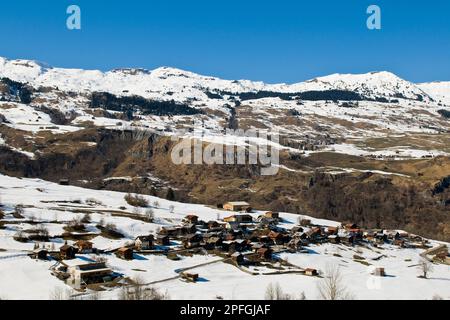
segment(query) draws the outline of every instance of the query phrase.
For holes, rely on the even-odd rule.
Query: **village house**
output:
[[[375,267],[372,272],[372,275],[384,277],[385,275],[385,271],[384,267]]]
[[[350,245],[354,245],[357,241],[355,236],[352,234],[347,234],[343,236],[340,236],[340,242],[343,243]]]
[[[217,222],[218,221],[211,220],[213,221],[208,221],[207,223],[207,227],[209,230],[210,231],[219,231],[223,229],[223,225]]]
[[[190,234],[185,237],[182,242],[183,242],[183,244],[184,248],[188,249],[198,247],[200,246],[200,242],[202,241],[202,236],[198,234]]]
[[[409,238],[409,234],[406,232],[400,231],[396,233],[394,237],[396,239],[405,239]]]
[[[304,231],[304,228],[300,226],[297,225],[295,226],[290,230],[291,234],[293,234],[300,233]]]
[[[303,243],[303,241],[302,240],[298,238],[293,238],[295,239],[292,239],[288,242],[287,247],[295,252],[302,249]]]
[[[66,283],[76,289],[79,289],[84,286],[89,284],[102,283],[110,281],[113,279],[113,271],[106,266],[105,262],[98,262],[88,259],[74,259],[70,260],[64,260],[60,263],[66,271],[69,276]]]
[[[197,224],[199,221],[199,217],[197,215],[189,214],[191,215],[187,215],[183,220],[183,222],[191,224]]]
[[[266,215],[260,215],[256,220],[257,224],[258,223],[257,227],[258,229],[273,228],[279,223],[279,219],[271,218],[264,216]]]
[[[258,255],[260,259],[267,260],[271,260],[272,256],[272,249],[263,247],[263,248],[258,249],[256,252]]]
[[[88,253],[92,253],[93,251],[93,243],[89,241],[85,240],[80,240],[76,242],[75,241],[75,245],[78,249],[78,253],[86,254]]]
[[[156,238],[156,244],[158,245],[165,246],[169,246],[170,244],[170,239],[168,235],[160,234],[158,234]]]
[[[41,260],[47,260],[48,252],[46,249],[42,248],[36,248],[38,249],[34,249],[31,255],[30,254],[31,258]]]
[[[396,231],[390,230],[385,230],[383,233],[387,236],[388,240],[393,240],[395,237],[397,233]]]
[[[229,231],[226,232],[222,234],[222,237],[224,241],[230,241],[236,239],[236,238],[238,234],[234,232],[229,230]]]
[[[258,236],[259,238],[258,232],[254,231],[250,232],[249,232],[244,235],[244,238],[250,242],[257,242],[258,240]]]
[[[182,236],[190,234],[195,233],[197,229],[197,227],[196,225],[192,223],[188,223],[181,227],[179,236]]]
[[[59,254],[60,260],[67,260],[74,259],[77,252],[77,250],[76,248],[72,246],[67,244],[67,242],[62,246],[60,248],[60,252]]]
[[[358,229],[360,228],[356,225],[358,224],[353,223],[349,223],[345,224],[343,222],[342,226],[343,226],[345,230],[349,231],[353,229],[354,231],[354,229]]]
[[[183,279],[189,282],[197,282],[199,278],[199,275],[197,274],[189,273],[185,272],[182,272],[181,275],[182,279]]]
[[[182,228],[184,227],[164,227],[159,231],[158,235],[162,235],[170,237],[176,237],[180,236],[185,233],[185,230]]]
[[[303,227],[311,225],[311,220],[309,219],[301,219],[300,222],[300,226],[304,226]]]
[[[154,243],[154,237],[153,235],[150,235],[146,236],[138,236],[135,240],[135,248],[138,250],[149,250],[153,249]]]
[[[275,219],[279,219],[279,213],[277,212],[268,211],[264,213],[264,215],[266,218]]]
[[[251,207],[250,206],[247,202],[241,201],[237,201],[235,202],[228,202],[223,205],[223,209],[227,210],[228,211],[244,211],[248,212],[251,211]]]
[[[237,231],[241,229],[240,224],[240,223],[233,221],[228,221],[230,222],[226,222],[225,227],[225,229],[230,230],[232,230]]]
[[[237,252],[236,252],[231,255],[231,257],[232,261],[239,265],[243,264],[244,262],[244,257],[241,253]]]
[[[316,276],[318,275],[318,271],[316,269],[312,268],[306,268],[305,271],[305,275],[312,276]]]
[[[213,236],[206,239],[204,239],[203,246],[206,250],[212,250],[216,248],[217,247],[221,247],[222,245],[222,239],[218,236]]]
[[[240,224],[245,223],[252,223],[253,221],[253,219],[251,215],[245,214],[237,214],[227,217],[224,218],[223,221],[228,223],[233,222]]]
[[[322,232],[321,228],[317,227],[314,227],[309,230],[305,232],[305,233],[310,241],[315,242],[319,240],[321,240],[320,239]]]
[[[329,235],[337,235],[338,233],[339,228],[337,227],[332,227],[330,226],[326,228],[325,232]]]
[[[128,247],[121,247],[123,248],[119,248],[116,253],[119,258],[126,260],[132,260],[133,258],[133,249]]]
[[[284,236],[283,234],[279,232],[271,231],[268,236],[272,241],[275,244],[279,245],[283,244],[284,240]]]
[[[329,235],[328,238],[329,242],[335,244],[339,244],[340,242],[340,237],[337,235],[336,235],[332,234],[334,235]]]
[[[401,239],[394,239],[392,243],[393,245],[401,247],[405,247],[405,240]]]
[[[236,251],[244,251],[248,249],[249,247],[250,242],[248,240],[244,239],[239,239],[235,240],[235,245]]]
[[[258,242],[263,244],[267,244],[267,245],[272,243],[272,242],[271,238],[267,235],[259,235],[258,238]]]
[[[236,248],[234,240],[223,240],[221,246],[223,251],[228,252],[232,252],[236,251],[235,248]]]
[[[60,185],[65,186],[71,185],[70,184],[70,183],[69,179],[60,179],[59,182]]]

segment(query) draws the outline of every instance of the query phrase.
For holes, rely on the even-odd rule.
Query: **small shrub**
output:
[[[151,223],[154,222],[155,217],[153,209],[150,208],[146,210],[145,215],[146,220]]]
[[[28,240],[41,241],[48,241],[49,239],[49,232],[47,228],[45,226],[41,225],[35,228],[28,231],[31,234],[28,236]]]
[[[85,223],[91,223],[91,219],[89,214],[87,213],[86,212],[80,222]]]
[[[80,231],[84,231],[85,229],[84,223],[81,221],[85,218],[83,216],[83,219],[74,219],[70,221],[65,229],[68,231],[76,231],[74,232]]]
[[[112,224],[113,223],[109,223],[104,226],[100,225],[96,225],[98,226],[96,227],[102,231],[102,235],[105,237],[113,239],[120,239],[124,237],[124,235],[118,231],[116,225]]]
[[[24,210],[22,205],[17,205],[14,210],[13,213],[13,217],[17,219],[24,219]]]
[[[20,242],[28,242],[28,237],[22,232],[24,231],[18,231],[13,237],[14,240]]]
[[[148,207],[148,199],[147,201],[144,197],[137,195],[127,194],[124,198],[127,203],[132,206],[137,207]]]
[[[282,291],[281,287],[278,283],[274,284],[270,283],[266,289],[265,296],[265,300],[291,300],[291,296],[287,294],[286,294]]]

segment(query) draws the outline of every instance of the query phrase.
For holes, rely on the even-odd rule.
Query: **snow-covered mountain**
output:
[[[310,80],[305,83],[294,85],[304,90],[330,90],[334,89],[352,91],[356,92],[365,97],[375,98],[380,97],[386,97],[403,98],[417,100],[430,100],[426,92],[412,83],[402,79],[390,72],[382,71],[384,72],[372,72],[365,74],[335,74]]]
[[[116,94],[139,95],[148,98],[164,98],[170,92],[171,99],[182,100],[188,98],[204,96],[204,91],[208,90],[237,93],[247,92],[266,91],[289,93],[312,91],[339,90],[352,91],[361,95],[366,98],[402,98],[406,99],[430,101],[431,97],[427,94],[428,90],[435,95],[435,86],[424,84],[419,86],[404,80],[389,72],[373,72],[365,74],[335,74],[293,84],[269,84],[246,80],[224,80],[213,77],[199,75],[194,73],[173,68],[163,67],[151,71],[143,69],[118,69],[106,72],[95,70],[53,68],[45,64],[29,60],[10,60],[0,57],[0,77],[6,77],[16,81],[27,82],[34,86],[53,86],[66,91],[104,91]],[[445,92],[449,92],[448,87],[442,87]]]
[[[432,134],[449,132],[448,115],[450,102],[450,83],[413,84],[389,72],[373,72],[365,74],[335,74],[293,84],[275,84],[246,80],[227,80],[198,74],[174,68],[163,67],[152,70],[126,68],[109,71],[55,68],[43,63],[30,60],[11,60],[0,57],[0,110],[0,122],[15,129],[36,132],[45,129],[60,133],[78,131],[90,125],[115,129],[132,126],[152,129],[170,134],[176,128],[190,128],[194,125],[205,131],[204,137],[220,135],[225,128],[237,127],[241,129],[262,128],[277,131],[301,146],[294,145],[302,150],[316,150],[316,146],[331,146],[338,152],[359,155],[393,156],[400,155],[420,157],[445,154],[449,151],[437,144],[431,148],[427,144],[409,146],[393,144],[392,150],[366,149],[343,143],[347,139],[381,138],[391,135],[423,133]],[[29,91],[20,93],[17,87],[23,85],[10,83],[5,78],[33,87]],[[10,145],[17,149],[20,145]]]

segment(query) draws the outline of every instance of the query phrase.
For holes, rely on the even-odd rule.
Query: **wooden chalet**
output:
[[[311,220],[309,219],[301,219],[300,222],[300,226],[306,227],[304,226],[310,226],[311,224]]]
[[[337,235],[338,233],[339,228],[337,227],[327,227],[326,229],[326,233],[329,235]]]
[[[343,226],[345,230],[349,231],[353,229],[359,229],[358,225],[354,223],[345,223],[347,224],[342,224],[342,226]]]
[[[92,253],[93,251],[93,243],[89,241],[85,240],[79,240],[75,242],[75,246],[78,248],[78,252],[86,254],[87,253]]]
[[[203,244],[204,248],[208,250],[212,250],[218,247],[221,247],[222,245],[222,239],[218,236],[213,236],[211,237],[206,238],[208,239],[204,239]]]
[[[60,246],[59,255],[61,260],[67,260],[74,259],[76,255],[77,251],[78,250],[74,247],[65,243],[61,248]]]
[[[203,239],[201,235],[197,234],[190,234],[185,237],[182,242],[184,247],[185,248],[187,249],[199,247],[202,240]]]
[[[233,202],[228,202],[223,205],[223,209],[229,211],[244,211],[248,212],[251,211],[251,207],[250,206],[247,202],[241,201],[237,201]]]
[[[199,278],[199,276],[198,274],[183,272],[181,274],[182,279],[183,279],[189,282],[197,282]]]
[[[231,255],[231,260],[237,264],[239,265],[243,264],[245,259],[244,260],[244,256],[241,253],[237,252],[236,252]]]
[[[263,248],[258,249],[256,252],[258,255],[260,259],[269,260],[271,260],[272,256],[272,249],[263,247]]]
[[[197,215],[191,214],[189,215],[187,215],[183,220],[183,222],[193,224],[197,224],[199,221],[199,217]]]
[[[291,234],[300,233],[304,231],[304,228],[300,226],[297,225],[295,226],[290,230]]]
[[[383,267],[375,267],[372,272],[372,275],[384,277],[385,275],[385,268]]]
[[[271,231],[268,235],[268,236],[274,244],[280,245],[288,241],[285,240],[289,240],[288,237],[287,237],[283,234],[281,232]]]
[[[48,251],[46,249],[42,248],[38,248],[34,250],[33,251],[31,255],[30,254],[31,258],[41,260],[47,260],[48,255]]]
[[[279,213],[277,212],[268,211],[264,213],[264,217],[271,219],[279,219],[280,217],[279,218]]]
[[[305,271],[305,275],[312,276],[317,276],[318,274],[318,273],[317,269],[311,268],[306,268]]]
[[[237,214],[227,217],[224,218],[223,221],[228,223],[232,222],[241,223],[251,223],[253,222],[253,218],[251,215],[245,214]]]
[[[149,250],[153,249],[154,245],[154,237],[153,235],[150,235],[146,236],[138,236],[135,240],[135,248],[138,250]]]
[[[165,246],[169,246],[170,244],[170,239],[168,235],[160,234],[159,233],[156,237],[156,244],[158,245]]]
[[[328,239],[330,243],[339,244],[340,242],[340,237],[338,235],[334,234],[331,235],[330,236],[329,234]]]
[[[119,258],[126,260],[132,260],[133,258],[133,249],[128,247],[121,247],[123,248],[119,248],[116,253]]]

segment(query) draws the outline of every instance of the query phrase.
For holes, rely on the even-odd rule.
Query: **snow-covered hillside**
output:
[[[145,195],[153,207],[155,218],[153,223],[126,216],[125,212],[135,212],[134,208],[125,202],[124,193],[91,190],[68,186],[63,186],[37,179],[21,179],[0,175],[0,192],[4,215],[0,232],[0,297],[4,299],[48,299],[53,297],[56,289],[71,290],[62,281],[50,274],[55,261],[40,261],[28,258],[27,254],[33,250],[34,242],[21,243],[13,239],[20,231],[25,232],[39,225],[48,229],[51,241],[39,244],[49,248],[53,246],[58,250],[65,242],[60,236],[66,223],[84,215],[80,212],[90,212],[89,233],[98,234],[97,226],[103,220],[104,224],[113,223],[126,237],[122,239],[114,240],[98,235],[91,240],[96,248],[111,250],[122,246],[134,240],[136,236],[153,233],[164,226],[178,225],[187,214],[195,214],[205,221],[222,219],[231,213],[205,206],[173,202]],[[285,292],[298,299],[303,292],[306,299],[317,299],[320,277],[311,277],[290,272],[273,274],[274,269],[266,267],[249,267],[246,272],[212,254],[201,253],[192,255],[179,255],[180,260],[172,260],[163,255],[151,254],[136,254],[134,260],[126,261],[118,258],[113,254],[103,254],[109,267],[127,277],[139,277],[146,283],[154,283],[154,287],[167,292],[171,299],[263,299],[268,284],[280,284]],[[442,264],[434,264],[428,279],[418,278],[420,271],[416,266],[424,249],[402,248],[389,244],[381,245],[377,248],[365,245],[352,247],[346,244],[310,244],[305,251],[292,253],[280,252],[277,257],[290,263],[292,269],[313,268],[323,271],[330,265],[336,265],[340,267],[345,285],[355,299],[431,299],[434,295],[450,300],[450,266]],[[192,271],[198,273],[202,280],[196,283],[181,282],[177,276],[180,269],[194,266]],[[282,212],[280,227],[290,230],[297,224],[298,216]],[[100,294],[103,299],[117,299],[120,290],[111,287]],[[333,227],[341,225],[332,221],[310,218],[312,224]],[[387,276],[377,277],[370,274],[375,266],[384,266]],[[22,219],[12,215],[15,205],[23,205]],[[86,298],[93,292],[88,291],[80,295]],[[365,261],[355,260],[355,255],[364,257]],[[257,211],[251,214],[255,219],[262,211]],[[87,260],[92,255],[77,255]],[[430,246],[439,245],[437,241],[430,241]],[[173,248],[179,244],[173,243]]]
[[[446,105],[450,105],[450,82],[433,82],[429,83],[424,83],[418,84],[418,87],[425,91],[429,96],[433,97],[434,100],[439,101]]]
[[[108,71],[57,68],[30,60],[10,60],[0,57],[0,78],[5,78],[27,84],[33,88],[28,102],[20,101],[13,89],[0,87],[0,94],[4,91],[0,105],[0,122],[9,127],[30,132],[34,135],[43,130],[49,130],[55,133],[66,133],[84,129],[90,125],[118,130],[131,127],[156,130],[161,133],[172,134],[175,128],[194,129],[204,131],[203,136],[221,136],[227,127],[267,129],[278,132],[300,146],[300,151],[313,151],[325,148],[355,155],[391,156],[398,149],[406,149],[404,144],[393,144],[386,146],[387,150],[369,145],[362,150],[353,152],[362,147],[347,148],[341,143],[353,144],[355,138],[362,140],[404,135],[449,133],[449,124],[444,115],[448,110],[450,88],[447,83],[433,83],[416,85],[388,72],[374,72],[356,75],[346,74],[336,74],[293,84],[270,84],[245,80],[225,80],[167,67],[162,67],[151,71],[142,69],[120,69]],[[414,142],[406,151],[397,154],[407,154],[411,157],[446,155],[448,150],[435,145]],[[136,95],[141,105],[150,102],[166,102],[190,112],[173,113],[161,107],[157,112],[146,111],[136,104]],[[97,107],[93,106],[94,92],[105,92],[118,101],[113,107],[111,100],[105,105],[106,95],[97,99]],[[55,115],[50,112],[60,113],[59,118],[64,117],[71,120],[55,123]],[[117,99],[133,96],[128,102]],[[18,145],[10,144],[11,148],[20,149]]]

